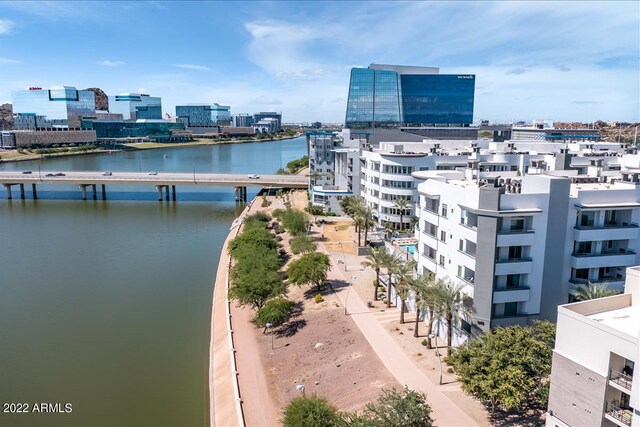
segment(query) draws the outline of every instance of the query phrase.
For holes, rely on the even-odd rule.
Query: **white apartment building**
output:
[[[430,171],[414,172],[413,177],[420,182],[416,188],[419,196],[416,214],[418,221],[415,232],[418,243],[414,256],[420,273],[430,272],[464,284],[464,292],[473,300],[474,318],[477,327],[484,330],[494,327],[528,323],[539,318],[555,321],[557,305],[570,302],[576,284],[588,282],[608,282],[611,288],[622,290],[626,267],[639,264],[640,172],[622,172],[619,178],[577,176],[574,171],[554,172],[566,176],[542,175],[516,176],[517,172],[481,172],[475,168],[462,171]],[[472,326],[462,324],[469,333]]]
[[[547,427],[606,426],[635,427],[640,426],[640,382],[634,378],[635,367],[640,361],[640,267],[629,267],[626,273],[625,293],[619,295],[565,305],[558,307],[556,341],[553,357],[548,408],[546,423]]]

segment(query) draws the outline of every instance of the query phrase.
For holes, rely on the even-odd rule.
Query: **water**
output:
[[[35,403],[72,403],[71,414],[0,414],[0,425],[39,426],[202,426],[208,421],[208,354],[211,299],[219,252],[230,225],[237,212],[232,189],[216,188],[187,192],[189,188],[178,188],[178,203],[155,201],[154,187],[131,187],[120,193],[118,186],[110,189],[108,201],[82,201],[79,189],[66,185],[38,186],[38,200],[8,200],[0,192],[0,235],[4,243],[0,265],[0,402],[28,403],[30,411]],[[281,142],[155,150],[56,159],[0,165],[3,170],[74,170],[128,170],[191,171],[195,165],[197,172],[268,173],[307,153],[303,138]]]
[[[408,252],[408,253],[412,255],[414,254],[415,246],[416,245],[401,245],[399,246]]]

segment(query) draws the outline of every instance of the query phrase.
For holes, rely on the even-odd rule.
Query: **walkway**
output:
[[[422,370],[417,367],[385,329],[378,319],[383,320],[399,317],[398,309],[390,309],[381,314],[377,314],[369,309],[358,293],[347,287],[342,287],[337,290],[338,297],[342,302],[346,302],[347,311],[375,351],[385,366],[400,383],[410,388],[427,394],[427,399],[433,410],[432,414],[438,426],[475,426],[479,424],[471,418],[448,397],[443,392],[439,386],[432,382]],[[332,257],[332,267],[329,273],[329,280],[336,280],[346,282],[350,282],[355,274],[357,281],[366,281],[371,284],[371,278],[369,274],[362,275],[363,271],[344,271],[344,266],[337,261],[342,259],[342,253],[332,253],[327,251],[322,243],[319,248]],[[355,257],[349,257],[348,266],[353,268],[352,261]]]

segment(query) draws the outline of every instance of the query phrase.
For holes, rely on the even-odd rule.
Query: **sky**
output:
[[[109,94],[140,92],[162,97],[164,112],[174,114],[176,104],[215,102],[231,106],[231,113],[282,111],[284,122],[344,122],[350,69],[376,63],[440,67],[440,74],[476,74],[474,119],[503,122],[538,119],[561,121],[640,121],[640,1],[491,2],[355,2],[167,2],[153,1],[79,2],[0,2],[0,103],[11,101],[11,92],[33,86],[47,87],[65,85],[82,88],[99,87]]]

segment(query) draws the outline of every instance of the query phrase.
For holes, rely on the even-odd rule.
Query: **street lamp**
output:
[[[442,364],[441,355],[439,351],[438,343],[437,338],[438,336],[435,334],[429,334],[429,339],[433,339],[435,338],[436,351],[436,355],[438,356],[440,368],[439,371],[439,385],[442,385]]]
[[[274,347],[274,341],[273,332],[272,327],[273,329],[273,325],[272,323],[268,323],[264,326],[268,329],[270,329],[271,341],[271,348],[273,351]]]
[[[344,313],[346,317],[348,314],[347,309],[347,305],[349,293],[352,286],[353,281],[356,280],[357,278],[358,277],[354,275],[351,277],[352,281],[350,283],[349,281],[349,286],[345,297],[344,308]]]
[[[345,269],[345,273],[347,270],[346,257],[342,243],[343,242],[338,242],[341,248],[342,253],[343,257],[343,261]]]

